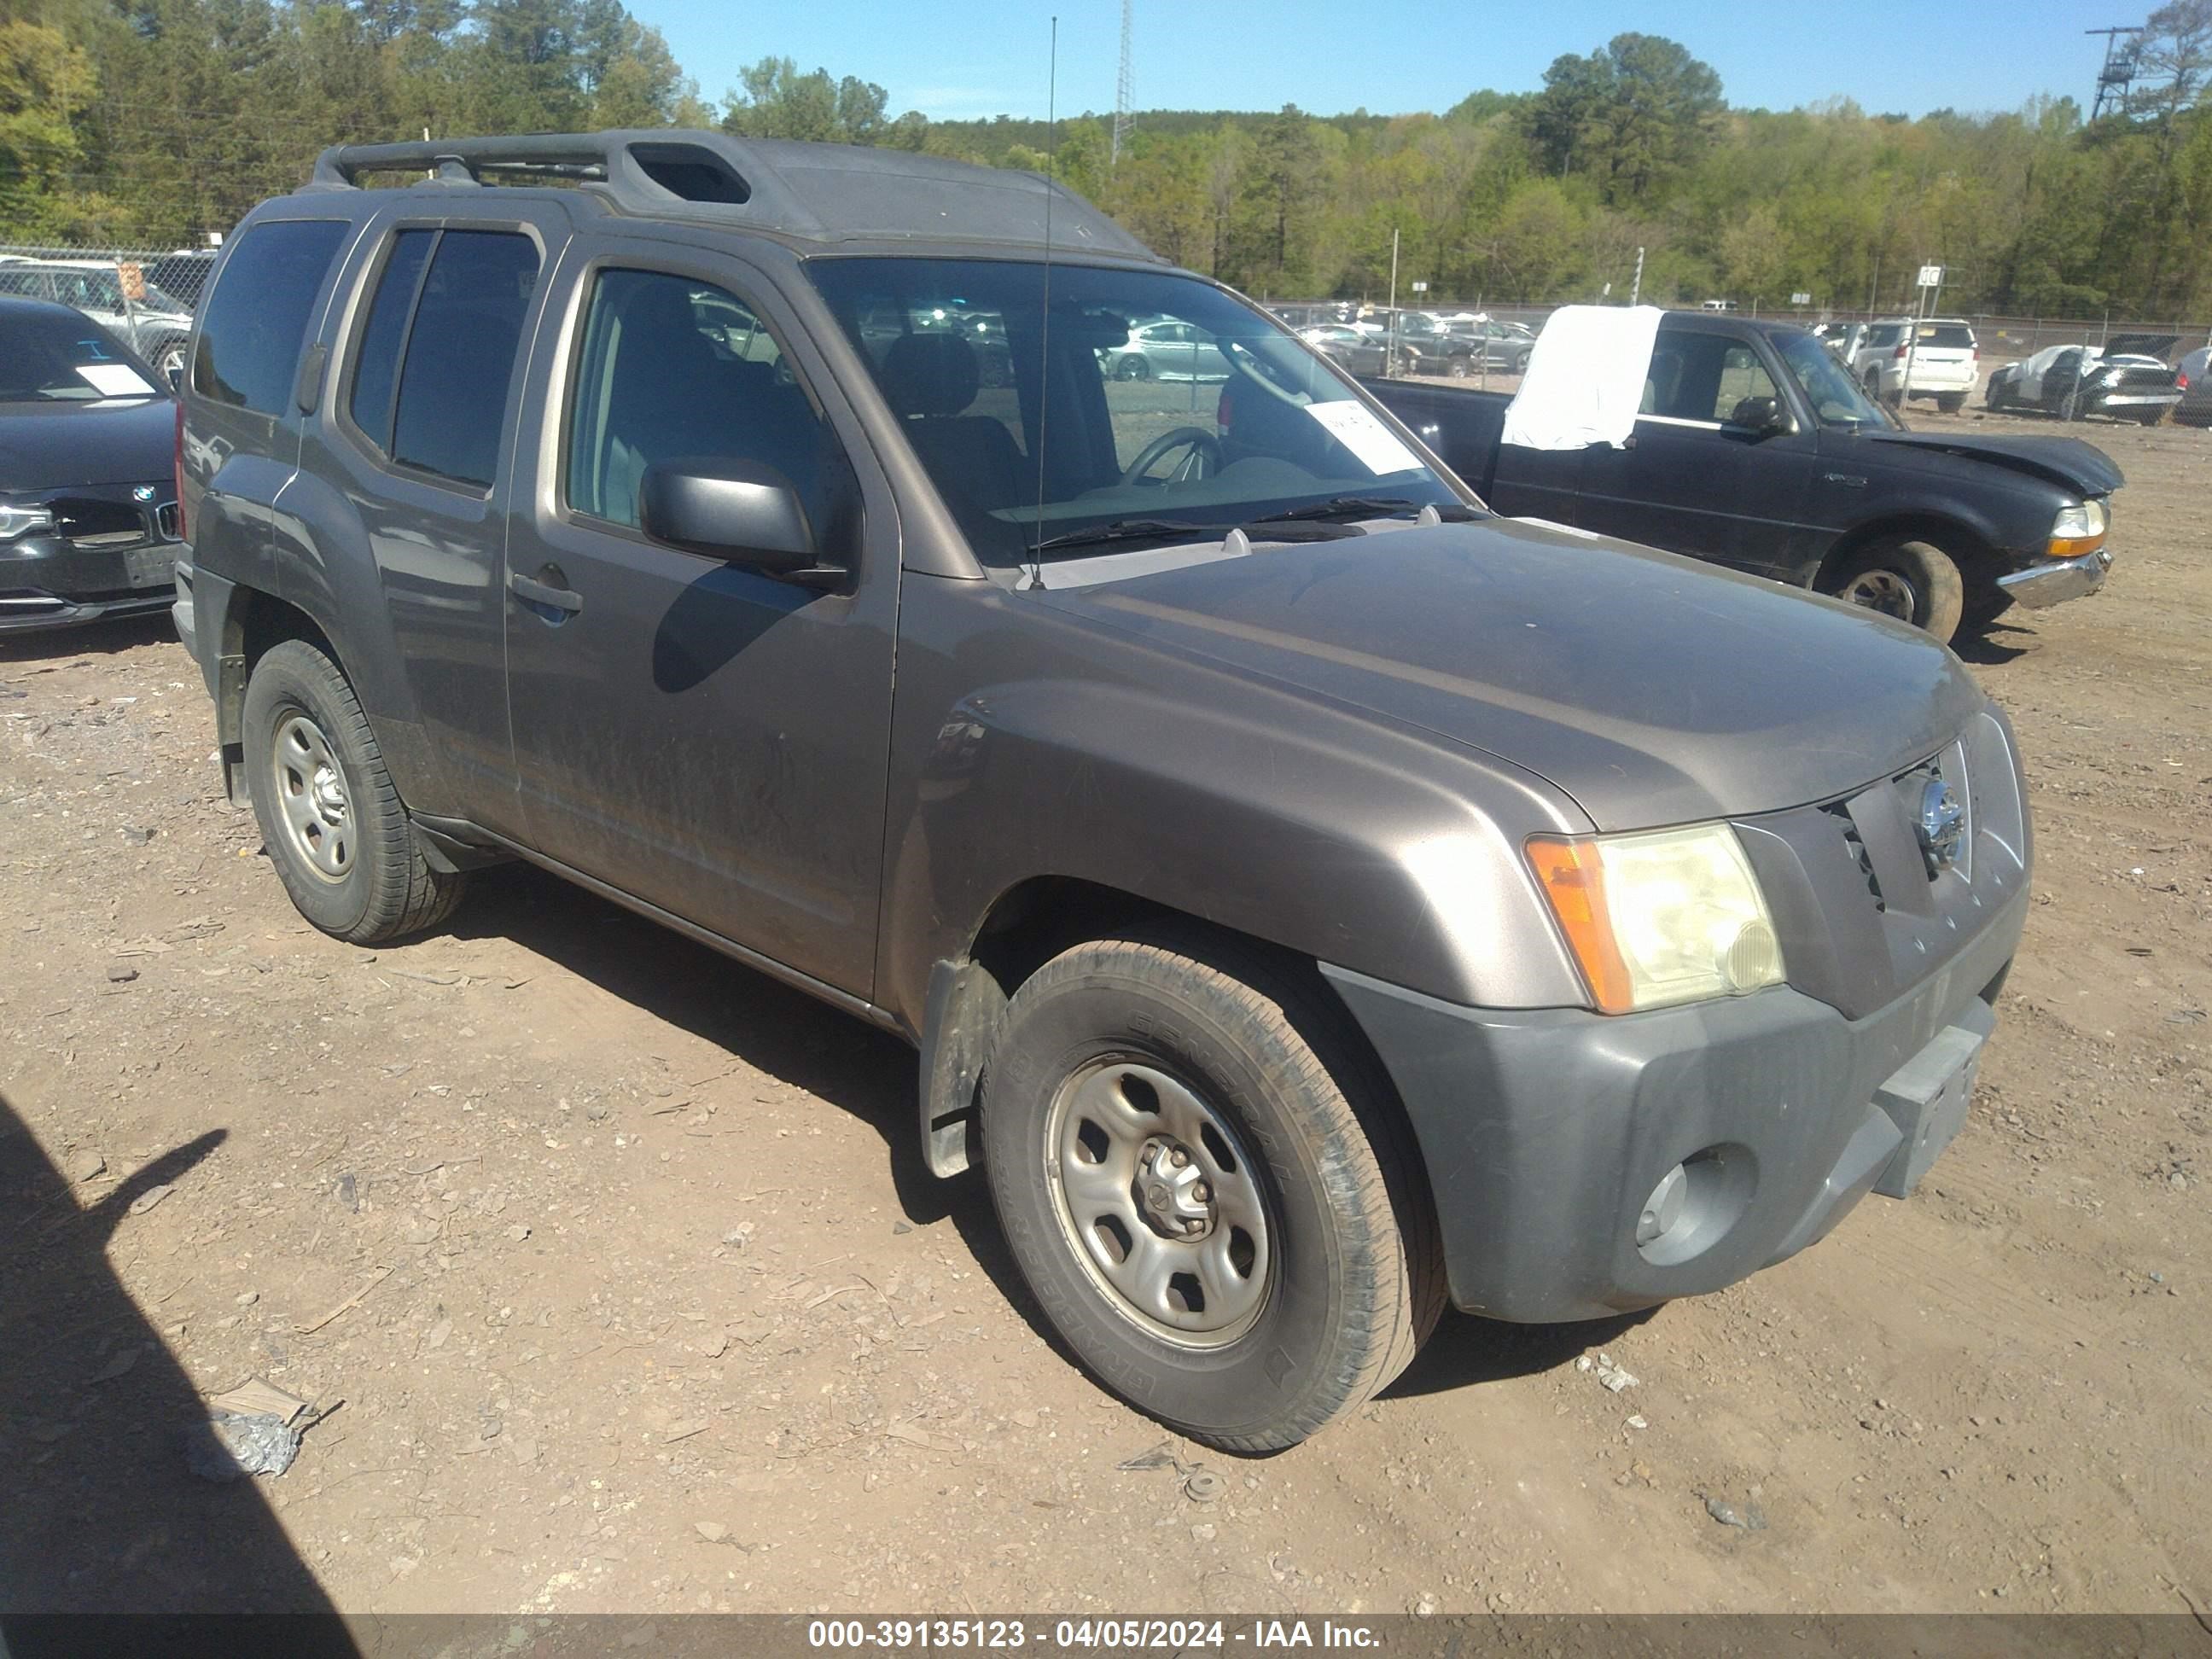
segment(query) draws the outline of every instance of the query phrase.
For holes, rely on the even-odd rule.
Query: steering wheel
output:
[[[1135,486],[1162,458],[1180,447],[1188,447],[1194,452],[1191,460],[1203,455],[1209,460],[1211,471],[1218,472],[1223,465],[1224,458],[1219,442],[1214,433],[1195,426],[1181,426],[1167,431],[1147,444],[1121,476],[1121,483],[1124,486]]]

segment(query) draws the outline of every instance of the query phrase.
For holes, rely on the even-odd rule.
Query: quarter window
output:
[[[617,269],[600,273],[592,292],[568,422],[566,496],[574,512],[626,527],[638,528],[640,489],[646,469],[661,460],[741,461],[767,464],[791,481],[823,547],[846,544],[850,528],[839,521],[855,499],[848,465],[832,431],[808,399],[776,341],[750,304],[716,285],[668,273]]]
[[[194,392],[215,402],[278,416],[288,410],[311,311],[349,226],[339,221],[276,221],[251,228],[231,256],[201,320],[191,377]]]
[[[540,260],[535,243],[519,233],[454,230],[441,233],[422,282],[410,325],[394,405],[390,454],[395,462],[487,489],[494,481],[510,381]]]
[[[381,450],[390,453],[394,394],[398,385],[400,356],[422,272],[435,233],[426,228],[399,232],[385,264],[361,337],[348,408],[354,424]]]

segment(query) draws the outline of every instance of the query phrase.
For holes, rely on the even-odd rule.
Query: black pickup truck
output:
[[[1698,313],[1668,313],[1660,323],[1635,431],[1626,446],[1541,451],[1500,443],[1508,395],[1395,380],[1366,382],[1369,390],[1402,419],[1496,511],[1659,547],[1847,599],[1915,623],[1942,640],[1985,626],[2014,601],[2037,609],[2097,591],[2109,569],[2109,496],[2124,479],[2102,451],[2077,440],[1910,430],[1871,401],[1813,335],[1790,325]]]

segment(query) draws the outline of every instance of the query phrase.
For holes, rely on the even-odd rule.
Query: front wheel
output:
[[[463,894],[465,877],[433,869],[424,859],[365,715],[344,674],[325,653],[304,641],[285,641],[274,646],[254,665],[243,708],[243,747],[252,804],[264,845],[294,905],[309,922],[333,936],[360,945],[380,943],[431,927],[450,913]]]
[[[1319,987],[1233,945],[1166,933],[1079,945],[1048,963],[1016,992],[986,1081],[981,1132],[991,1193],[1017,1262],[1052,1324],[1085,1367],[1132,1404],[1190,1437],[1226,1450],[1254,1454],[1292,1446],[1364,1403],[1405,1368],[1440,1314],[1444,1293],[1435,1219],[1389,1084]]]
[[[1820,591],[1923,629],[1937,640],[1948,642],[1958,629],[1964,608],[1964,584],[1958,563],[1930,542],[1894,538],[1867,546],[1843,559],[1821,583]]]

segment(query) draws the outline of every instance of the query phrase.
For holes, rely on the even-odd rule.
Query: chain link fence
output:
[[[213,248],[50,246],[0,243],[0,295],[41,299],[70,306],[103,325],[173,385],[181,380],[191,320],[216,257]]]

